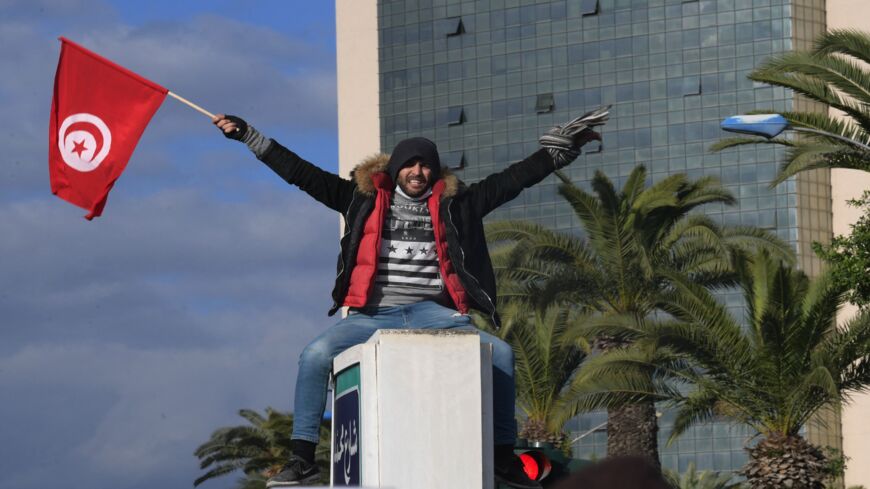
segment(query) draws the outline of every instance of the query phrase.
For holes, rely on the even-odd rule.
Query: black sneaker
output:
[[[500,483],[514,488],[523,489],[542,489],[542,486],[537,482],[530,479],[523,468],[523,464],[519,457],[512,453],[507,459],[495,460],[494,467],[494,471],[496,483]]]
[[[310,463],[295,454],[290,456],[289,460],[280,473],[268,479],[266,486],[268,488],[278,488],[305,485],[319,482],[320,478],[320,469],[316,464]]]

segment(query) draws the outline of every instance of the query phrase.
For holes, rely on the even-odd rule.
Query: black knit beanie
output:
[[[393,182],[397,182],[397,176],[400,169],[407,163],[413,160],[418,159],[428,166],[431,171],[430,181],[433,183],[440,178],[441,166],[439,155],[435,143],[423,137],[415,137],[400,141],[396,146],[393,151],[388,162],[387,171]]]

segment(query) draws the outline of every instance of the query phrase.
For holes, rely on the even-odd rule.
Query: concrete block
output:
[[[475,332],[442,330],[380,330],[366,343],[349,349],[335,359],[336,384],[333,404],[332,481],[334,486],[349,485],[398,489],[493,488],[492,450],[493,446],[491,345],[481,343]]]

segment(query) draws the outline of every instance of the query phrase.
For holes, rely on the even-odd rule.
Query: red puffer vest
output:
[[[366,220],[356,259],[356,263],[351,273],[350,284],[343,305],[351,307],[362,307],[366,305],[376,277],[383,224],[389,208],[394,185],[389,176],[382,171],[370,175],[376,191],[374,208]],[[432,193],[427,202],[432,219],[441,276],[446,288],[458,311],[465,314],[469,311],[469,299],[451,262],[447,252],[446,230],[444,222],[440,217],[440,205],[445,186],[443,178],[435,183]]]

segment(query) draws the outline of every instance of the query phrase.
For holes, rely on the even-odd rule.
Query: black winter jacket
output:
[[[449,258],[457,270],[462,284],[472,301],[472,307],[490,316],[497,328],[499,322],[496,310],[496,282],[486,243],[482,219],[491,211],[516,197],[522,190],[539,182],[555,170],[554,160],[546,150],[541,149],[525,159],[476,183],[467,186],[447,170],[441,173],[446,185],[441,200],[441,219],[446,220],[445,224]],[[332,295],[334,303],[328,314],[333,315],[342,305],[350,283],[350,272],[355,265],[357,252],[366,219],[374,207],[375,188],[371,178],[374,173],[385,171],[390,156],[381,154],[366,159],[355,168],[349,180],[321,169],[301,158],[272,139],[270,146],[260,159],[287,182],[295,185],[326,206],[341,213],[345,220],[345,233],[341,238],[335,283]]]

